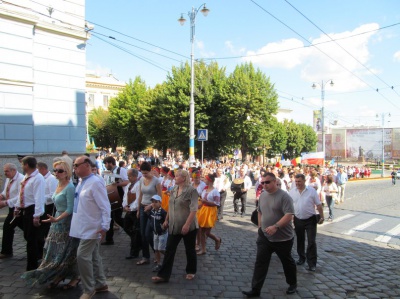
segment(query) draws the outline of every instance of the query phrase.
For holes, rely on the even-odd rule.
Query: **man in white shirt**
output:
[[[224,204],[226,199],[227,193],[227,189],[229,188],[230,184],[229,180],[227,178],[223,173],[223,169],[222,168],[218,168],[216,172],[216,177],[214,183],[214,188],[216,188],[220,194],[220,205],[218,208],[218,219],[221,220],[223,219],[223,214]]]
[[[126,212],[124,219],[124,231],[131,237],[130,254],[125,258],[128,259],[138,258],[141,248],[141,236],[140,232],[139,219],[137,218],[138,202],[137,200],[139,196],[140,190],[140,186],[138,176],[138,170],[132,168],[128,170],[128,179],[130,183],[125,187],[125,190],[123,202],[124,211]]]
[[[11,222],[14,217],[14,203],[18,197],[21,183],[24,178],[24,176],[17,171],[17,165],[10,163],[6,163],[3,168],[6,179],[3,192],[0,195],[0,208],[8,207],[9,211],[3,225],[2,248],[0,256],[0,259],[8,258],[13,256],[13,244],[15,229],[17,226],[17,222]],[[22,230],[22,222],[19,226]]]
[[[234,215],[237,215],[239,210],[238,205],[238,201],[240,198],[241,202],[241,217],[244,217],[246,210],[247,196],[247,192],[251,189],[252,185],[251,179],[246,174],[246,170],[244,167],[240,169],[240,175],[239,179],[243,179],[243,186],[239,192],[235,192],[233,201],[234,205]]]
[[[111,209],[107,194],[106,188],[103,181],[96,176],[91,171],[90,159],[85,156],[80,156],[75,160],[74,167],[75,172],[81,180],[77,186],[75,196],[74,206],[70,232],[70,236],[81,239],[77,252],[77,262],[84,290],[80,299],[90,299],[97,292],[109,291],[106,283],[106,279],[103,268],[102,259],[99,252],[100,241],[105,237],[106,233],[110,226],[110,215]]]
[[[308,266],[307,270],[312,271],[316,271],[317,255],[316,235],[317,231],[317,223],[322,224],[324,220],[324,216],[321,202],[315,188],[306,185],[306,180],[304,174],[297,174],[295,177],[296,188],[291,188],[289,194],[293,200],[295,212],[294,219],[295,231],[297,238],[297,251],[299,258],[296,265],[302,265],[307,261]],[[307,234],[307,239],[308,243],[307,247],[307,251],[305,251],[305,234]],[[315,208],[319,211],[319,216],[316,215]]]
[[[112,205],[111,216],[111,221],[109,230],[107,232],[105,240],[101,245],[114,245],[113,234],[114,236],[114,220],[121,228],[125,226],[122,218],[123,208],[121,204],[124,196],[124,187],[129,184],[127,173],[127,169],[123,167],[116,166],[116,161],[114,157],[108,156],[103,161],[108,172],[114,175],[116,175],[119,177],[111,176],[107,175],[107,171],[103,173],[106,185],[114,184],[112,185],[117,186],[117,190],[119,195],[120,200],[119,204]]]
[[[40,243],[38,242],[40,235],[40,217],[44,214],[45,198],[44,194],[45,190],[45,181],[43,177],[37,169],[37,162],[35,158],[31,156],[25,156],[21,161],[22,170],[25,172],[25,176],[21,184],[19,195],[13,202],[15,208],[14,213],[16,225],[22,225],[24,233],[24,237],[27,242],[27,271],[36,269],[38,266],[39,253],[43,251],[43,248],[39,248]]]

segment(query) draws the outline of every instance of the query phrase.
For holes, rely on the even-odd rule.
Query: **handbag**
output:
[[[251,217],[251,222],[257,226],[258,226],[258,212],[257,208],[252,212]]]

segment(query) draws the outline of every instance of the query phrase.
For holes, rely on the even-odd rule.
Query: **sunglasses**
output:
[[[84,162],[76,164],[73,164],[73,167],[76,168],[77,168],[81,165],[87,162],[88,161],[84,161]]]
[[[62,169],[53,169],[53,172],[56,173],[63,173],[66,171]]]
[[[272,182],[270,181],[261,181],[262,186],[263,185],[265,184],[269,184]]]

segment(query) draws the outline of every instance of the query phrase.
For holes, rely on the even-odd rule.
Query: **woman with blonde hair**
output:
[[[198,193],[196,189],[191,186],[190,177],[188,171],[180,169],[175,171],[175,185],[171,193],[168,213],[164,224],[164,228],[168,228],[168,238],[164,258],[161,267],[156,276],[152,277],[152,281],[156,283],[164,282],[168,282],[172,273],[173,265],[177,247],[183,238],[184,241],[187,262],[186,269],[186,280],[193,280],[197,271],[197,257],[195,247],[198,225],[196,217],[196,213],[198,208]]]
[[[37,283],[42,284],[50,280],[53,280],[47,288],[56,288],[60,282],[67,278],[71,279],[69,283],[63,286],[63,289],[75,288],[80,281],[77,267],[76,258],[77,249],[79,244],[79,239],[74,238],[69,236],[71,222],[74,205],[75,191],[75,187],[70,181],[72,173],[70,167],[66,162],[61,160],[54,163],[53,166],[55,175],[58,181],[58,185],[52,198],[55,205],[56,211],[54,216],[47,214],[48,219],[42,221],[51,223],[49,233],[44,246],[43,259],[38,269],[24,273],[22,276],[31,286]]]

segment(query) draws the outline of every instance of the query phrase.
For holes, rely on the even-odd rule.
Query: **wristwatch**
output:
[[[279,231],[280,227],[276,224],[272,225],[277,228]]]

